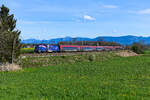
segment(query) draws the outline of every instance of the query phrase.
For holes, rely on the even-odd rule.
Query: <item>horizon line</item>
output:
[[[52,38],[48,39],[41,39],[33,38],[21,39],[22,40],[34,39],[37,40],[48,40],[60,38],[68,38],[66,37],[71,38],[86,38],[93,39],[99,37],[122,37],[129,36],[142,37],[146,37],[144,38],[149,37],[150,37],[150,35],[148,36],[134,35],[125,35],[115,36],[111,36],[107,35],[109,36],[102,36],[92,37],[94,38],[90,37],[84,37],[80,36],[82,37],[79,36],[75,37],[71,36],[57,37]]]

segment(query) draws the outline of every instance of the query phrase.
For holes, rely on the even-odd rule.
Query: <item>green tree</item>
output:
[[[16,24],[17,20],[13,18],[15,17],[14,16],[13,14],[9,14],[9,8],[8,8],[3,5],[2,6],[0,9],[0,61],[3,62],[7,62],[12,63],[16,62],[18,57],[19,57],[20,53],[20,50],[21,46],[19,36],[21,32],[20,31],[16,29]]]

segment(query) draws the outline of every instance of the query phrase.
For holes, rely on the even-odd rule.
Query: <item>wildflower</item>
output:
[[[123,94],[123,96],[126,96],[126,94]]]

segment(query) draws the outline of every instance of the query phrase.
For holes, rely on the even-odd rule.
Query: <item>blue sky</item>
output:
[[[49,39],[53,38],[70,36],[73,37],[89,37],[93,38],[99,36],[118,36],[127,35],[146,36],[150,36],[150,0],[1,0],[0,5],[4,4],[11,9],[11,13],[15,14],[15,18],[19,21],[17,23],[17,28],[22,31],[21,36],[22,39],[34,38],[39,39]]]

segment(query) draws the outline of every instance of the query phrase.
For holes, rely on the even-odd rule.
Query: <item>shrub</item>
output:
[[[90,55],[89,57],[89,61],[94,61],[96,59],[96,55],[92,54],[94,55]]]
[[[131,50],[136,53],[139,54],[143,54],[144,52],[144,46],[142,44],[138,43],[134,43],[131,47]]]

